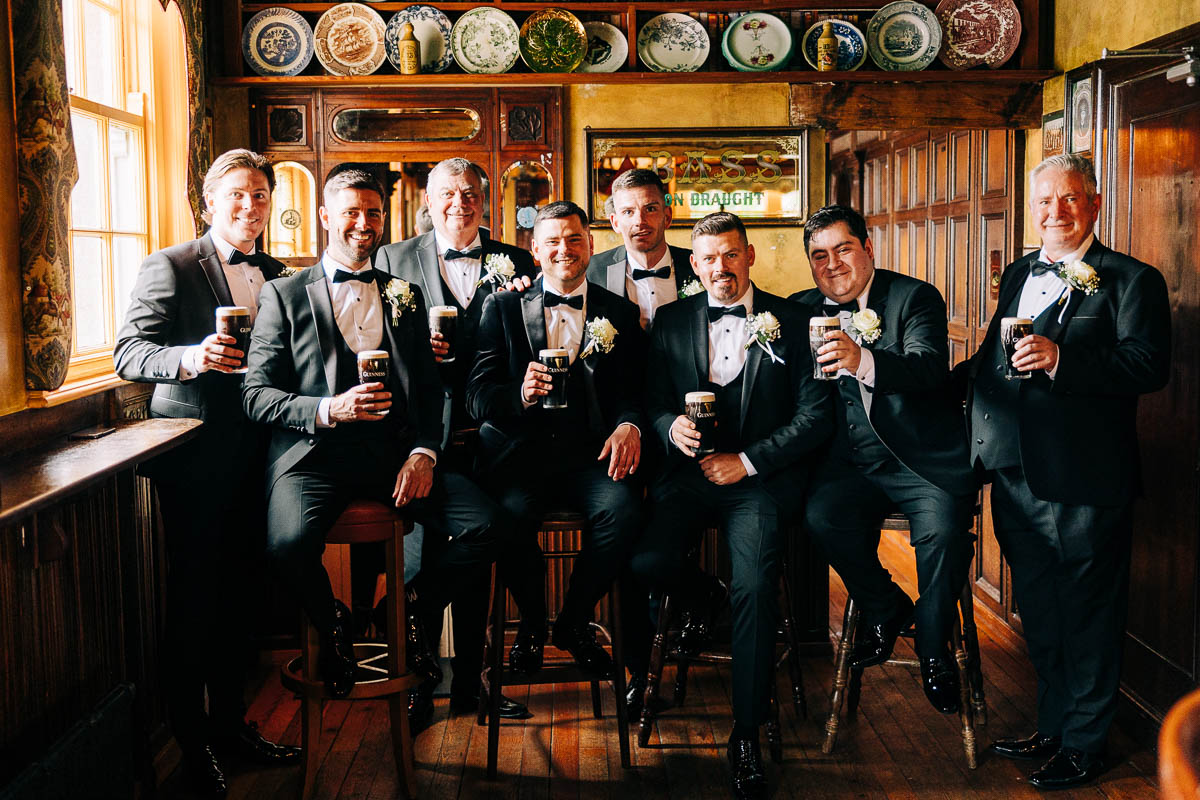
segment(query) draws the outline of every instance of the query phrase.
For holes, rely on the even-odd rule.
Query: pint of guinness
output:
[[[453,306],[432,306],[429,310],[429,325],[431,333],[440,333],[448,345],[449,349],[447,354],[441,358],[441,363],[451,363],[455,361],[456,357],[457,308]]]
[[[216,333],[231,336],[237,340],[235,344],[229,346],[242,351],[243,355],[239,366],[232,371],[236,373],[246,373],[248,369],[246,362],[246,356],[249,348],[252,326],[249,308],[240,306],[221,306],[216,309],[215,316]]]
[[[567,381],[569,366],[569,356],[567,350],[559,348],[545,349],[539,351],[539,361],[549,372],[552,386],[548,394],[542,397],[541,407],[547,409],[556,409],[567,408]]]
[[[826,334],[841,330],[840,321],[836,315],[828,317],[811,317],[809,325],[809,341],[814,367],[813,378],[819,380],[837,380],[837,371],[827,373],[823,371],[824,364],[817,362],[818,350],[827,343],[825,338]]]
[[[685,399],[686,412],[689,419],[695,426],[700,435],[700,443],[693,451],[695,455],[700,456],[708,455],[716,452],[717,405],[715,393],[706,391],[686,392]]]
[[[389,352],[382,350],[368,350],[357,353],[357,366],[358,380],[360,384],[373,383],[383,383],[386,391],[389,377]],[[387,415],[389,408],[374,412],[382,415]]]
[[[1033,333],[1033,320],[1029,318],[1011,317],[1003,317],[1000,324],[1000,333],[1003,355],[1004,377],[1009,380],[1021,380],[1030,378],[1033,374],[1028,371],[1022,371],[1013,366],[1012,360],[1017,348],[1017,342]]]

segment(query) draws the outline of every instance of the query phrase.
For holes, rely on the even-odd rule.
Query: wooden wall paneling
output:
[[[931,148],[933,152],[930,168],[931,173],[930,182],[930,189],[931,203],[941,203],[947,199],[949,166],[949,142],[948,135],[943,133],[931,139]]]
[[[1002,130],[983,130],[981,162],[983,173],[981,184],[981,198],[986,198],[1005,195],[1009,184],[1009,132]]]
[[[885,149],[885,153],[876,159],[876,171],[877,189],[875,210],[876,214],[886,213],[893,207],[890,201],[890,156]]]
[[[946,299],[951,321],[966,323],[969,318],[968,299],[969,259],[969,218],[964,215],[949,218],[949,242],[948,295]]]
[[[895,200],[893,208],[897,212],[907,210],[910,206],[910,192],[909,153],[907,149],[895,150],[894,159],[895,167],[893,184],[895,189]]]
[[[1042,110],[1042,87],[1039,78],[1027,83],[996,83],[960,80],[918,85],[917,81],[896,81],[878,84],[853,82],[794,83],[790,85],[790,123],[800,127],[818,127],[830,130],[885,128],[893,130],[907,130],[937,128],[1036,128],[1040,126]]]
[[[950,186],[949,197],[950,201],[966,200],[970,197],[971,155],[971,149],[970,145],[972,136],[970,131],[955,131],[950,134]]]
[[[924,207],[928,201],[929,165],[929,145],[927,140],[913,146],[910,151],[910,155],[912,174],[912,203],[914,207]]]
[[[992,296],[989,274],[996,263],[1007,263],[1006,255],[1012,252],[1013,247],[1010,237],[1010,217],[1006,208],[997,212],[981,214],[979,218],[980,235],[977,256],[980,267],[974,285],[979,301],[976,307],[978,315],[977,323],[980,333],[975,342],[980,341],[995,309],[995,301]]]
[[[928,271],[929,255],[929,231],[932,225],[926,220],[910,222],[910,235],[912,239],[912,275],[923,280],[929,280],[930,276]]]
[[[930,249],[929,280],[938,290],[945,300],[948,296],[948,282],[947,278],[948,262],[948,220],[944,217],[938,217],[930,220]],[[952,322],[952,315],[948,305],[948,318]]]
[[[877,190],[876,165],[873,160],[865,160],[863,166],[863,206],[860,211],[865,217],[877,213],[876,194]]]

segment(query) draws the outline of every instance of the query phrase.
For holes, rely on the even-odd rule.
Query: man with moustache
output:
[[[433,621],[462,587],[487,579],[487,571],[509,530],[498,508],[470,480],[448,469],[435,469],[442,436],[440,382],[429,346],[425,306],[420,288],[372,270],[370,260],[384,227],[383,190],[374,177],[362,170],[350,169],[334,173],[326,182],[319,217],[330,241],[320,263],[291,277],[266,285],[252,341],[242,402],[249,418],[273,426],[268,459],[268,551],[278,575],[297,596],[320,637],[320,672],[329,693],[344,698],[354,686],[356,666],[344,607],[336,603],[321,557],[326,532],[353,498],[374,499],[401,507],[445,543],[408,584],[408,666],[435,681],[441,677],[434,658],[420,647],[420,627]],[[358,383],[355,353],[379,349],[389,353],[389,380],[385,383]]]
[[[481,230],[486,199],[482,170],[465,158],[449,158],[438,163],[429,173],[422,201],[433,230],[402,242],[383,246],[375,254],[376,269],[420,287],[430,305],[451,305],[457,310],[457,357],[450,363],[441,363],[449,348],[441,333],[430,333],[430,343],[438,363],[446,398],[444,411],[447,433],[474,426],[464,404],[466,380],[477,346],[481,311],[488,296],[510,284],[524,290],[537,272],[529,252],[492,239]],[[477,710],[488,601],[487,581],[468,588],[453,606],[454,654],[452,661],[451,708],[472,713]],[[410,698],[410,718],[420,726],[432,717],[434,685],[426,683],[414,690]],[[419,568],[426,544],[424,531],[418,531],[406,541],[406,561],[410,569]],[[524,705],[503,697],[500,710],[501,717],[520,719],[532,716]],[[512,263],[513,275],[508,278],[488,269],[502,257]],[[451,465],[461,472],[470,472],[469,457]],[[442,626],[439,618],[429,632],[437,637]],[[442,456],[456,458],[455,451]]]
[[[1102,772],[1105,741],[1116,709],[1128,596],[1133,500],[1141,488],[1136,426],[1137,396],[1163,388],[1170,376],[1170,308],[1165,281],[1157,269],[1103,246],[1093,233],[1101,204],[1091,160],[1075,154],[1046,158],[1029,173],[1029,209],[1042,249],[1009,265],[1003,274],[995,313],[977,353],[960,367],[968,382],[968,417],[972,461],[990,476],[994,533],[1011,568],[1013,588],[1030,657],[1038,676],[1037,730],[1026,738],[994,740],[991,751],[1007,758],[1044,760],[1029,782],[1041,789],[1061,789],[1092,781]],[[1018,340],[1011,364],[1031,374],[1024,380],[1005,380],[1000,325],[1003,316],[1033,318],[1033,333]]]
[[[706,292],[659,309],[651,336],[647,391],[649,420],[669,457],[653,488],[650,521],[634,552],[632,570],[645,589],[665,591],[689,605],[697,605],[698,566],[685,557],[704,528],[717,521],[729,551],[732,574],[730,593],[733,617],[733,728],[727,749],[735,798],[761,798],[767,794],[757,730],[767,718],[770,682],[774,674],[780,532],[783,523],[800,510],[811,455],[832,432],[829,389],[814,380],[807,340],[807,318],[799,307],[752,285],[749,274],[755,255],[739,217],[720,211],[698,221],[692,231],[692,263]],[[697,459],[694,454],[701,436],[684,412],[684,396],[691,391],[712,391],[717,397],[716,453]]]
[[[792,295],[813,316],[839,316],[844,330],[830,334],[817,359],[826,373],[836,375],[836,433],[809,486],[805,520],[813,537],[819,542],[863,614],[864,624],[851,665],[858,670],[888,660],[898,635],[916,621],[916,644],[926,697],[939,712],[950,713],[959,709],[959,680],[947,646],[958,619],[957,603],[973,555],[971,517],[978,489],[969,464],[962,409],[949,390],[949,360],[946,306],[937,289],[922,280],[875,268],[873,247],[863,217],[851,208],[835,205],[819,209],[805,223],[804,240],[816,288]],[[902,511],[909,520],[920,594],[915,606],[878,560],[881,521],[892,509]]]
[[[640,464],[642,415],[640,405],[645,344],[634,306],[585,279],[592,244],[585,213],[573,203],[561,201],[544,206],[535,218],[533,251],[542,269],[542,281],[523,293],[494,293],[485,304],[480,327],[479,350],[467,386],[467,410],[480,421],[481,479],[517,521],[518,539],[498,563],[521,614],[521,624],[509,658],[511,668],[531,675],[541,668],[546,635],[545,564],[535,533],[545,510],[562,501],[582,510],[588,520],[562,608],[553,629],[552,644],[568,652],[585,671],[600,678],[614,677],[612,660],[595,640],[589,625],[593,608],[618,574],[640,523],[640,490],[629,480]],[[550,373],[538,360],[540,349],[561,347],[569,353],[566,409],[545,409],[540,402],[552,387]],[[601,333],[602,317],[616,333]]]
[[[205,420],[195,439],[145,465],[144,472],[155,482],[164,524],[168,558],[166,623],[162,655],[162,675],[171,725],[192,784],[205,794],[223,795],[228,787],[217,753],[239,752],[267,765],[298,762],[300,749],[269,743],[244,718],[245,587],[250,581],[249,566],[258,558],[263,517],[261,478],[267,431],[247,421],[240,404],[241,374],[234,372],[246,354],[230,346],[237,340],[214,332],[216,307],[240,305],[255,313],[264,281],[277,277],[284,265],[256,249],[256,240],[267,224],[274,178],[270,163],[259,154],[239,148],[217,156],[204,179],[203,193],[210,230],[204,237],[152,253],[141,266],[114,353],[117,373],[125,380],[156,383],[150,415]]]

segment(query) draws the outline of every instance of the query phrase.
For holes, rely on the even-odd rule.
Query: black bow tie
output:
[[[544,308],[552,308],[560,304],[564,304],[575,310],[583,310],[584,298],[582,294],[569,297],[564,297],[551,292],[544,292],[543,295]]]
[[[266,264],[266,254],[259,252],[248,254],[236,249],[232,250],[228,259],[228,264],[232,266],[237,264],[244,263],[262,269]]]
[[[632,277],[635,281],[653,277],[663,279],[669,278],[671,273],[671,268],[668,266],[664,266],[657,269],[649,270],[634,268],[632,271]]]
[[[827,302],[824,306],[825,310],[834,312],[847,311],[853,314],[859,311],[857,300],[838,304]]]
[[[337,269],[332,278],[333,283],[337,284],[349,281],[359,281],[365,283],[372,283],[376,281],[376,270],[369,268],[356,272],[352,272],[345,270]]]
[[[730,315],[745,318],[747,317],[747,312],[744,305],[730,306],[732,307],[712,306],[708,306],[707,310],[709,323],[713,323],[719,321],[724,315]]]
[[[1047,264],[1040,261],[1036,261],[1031,268],[1031,272],[1033,276],[1039,276],[1044,274],[1047,272],[1054,272],[1057,274],[1063,264],[1062,262],[1056,262],[1052,264]]]
[[[467,259],[480,260],[483,252],[482,246],[464,251],[459,251],[452,248],[448,248],[443,255],[444,260]]]

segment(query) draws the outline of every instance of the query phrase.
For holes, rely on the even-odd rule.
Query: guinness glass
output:
[[[357,371],[359,384],[376,383],[383,383],[385,392],[387,390],[389,371],[389,352],[381,350],[368,350],[357,353]],[[390,409],[385,409],[374,412],[385,416]]]
[[[558,409],[567,408],[567,380],[569,365],[569,357],[566,349],[544,349],[539,351],[539,361],[549,371],[552,387],[547,395],[542,397],[541,408],[550,409]]]
[[[231,336],[237,340],[235,344],[229,346],[242,351],[243,355],[241,363],[233,372],[238,373],[247,373],[246,356],[249,348],[252,326],[249,308],[238,306],[221,306],[216,309],[216,333]]]
[[[1011,317],[1003,317],[1000,323],[1000,332],[1003,354],[1004,378],[1011,380],[1016,379],[1021,380],[1030,378],[1032,373],[1028,371],[1022,371],[1013,366],[1012,360],[1017,348],[1017,342],[1032,333],[1033,320],[1029,318]]]
[[[432,306],[429,310],[429,325],[431,333],[440,333],[449,346],[448,353],[442,357],[441,363],[451,363],[455,361],[456,351],[457,308],[453,306]]]
[[[818,363],[818,350],[827,343],[825,337],[829,333],[839,331],[841,327],[839,318],[835,316],[828,317],[811,317],[809,325],[809,341],[814,367],[813,378],[819,380],[837,380],[837,371],[827,373],[822,370],[827,364]]]
[[[708,455],[716,452],[716,437],[717,415],[716,395],[712,392],[704,391],[688,392],[685,396],[686,413],[689,419],[695,426],[700,435],[700,443],[693,451],[695,455],[700,456]]]

